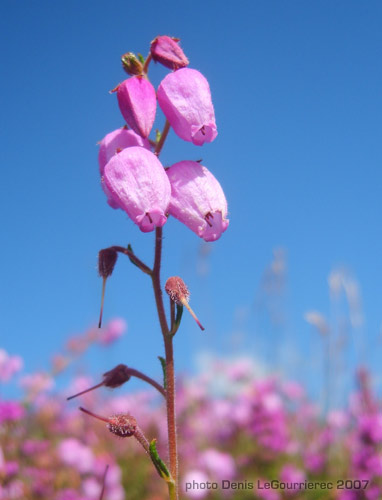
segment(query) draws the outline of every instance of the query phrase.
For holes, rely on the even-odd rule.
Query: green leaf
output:
[[[150,443],[149,447],[149,451],[151,459],[158,472],[159,475],[167,481],[172,481],[171,476],[169,471],[165,463],[160,458],[156,448],[156,439],[153,439]]]
[[[176,305],[176,309],[175,326],[175,332],[177,331],[180,325],[181,320],[183,313],[183,305],[179,304]]]
[[[137,56],[140,62],[143,64],[145,63],[145,60],[142,54],[138,53]]]
[[[160,356],[158,356],[158,358],[161,364],[163,373],[163,387],[166,391],[167,381],[166,366],[166,362],[164,358]]]
[[[130,252],[134,254],[134,252],[130,243],[129,243],[127,247],[127,248]],[[135,261],[129,256],[128,257],[131,263],[135,265],[137,267],[139,267]]]

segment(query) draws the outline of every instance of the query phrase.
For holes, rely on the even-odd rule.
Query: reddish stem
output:
[[[106,465],[105,471],[103,476],[102,487],[102,488],[99,500],[103,500],[104,492],[105,494],[106,478],[109,467],[109,465]]]
[[[94,413],[89,411],[82,407],[79,407],[80,410],[85,413],[93,417],[106,423],[110,423],[109,419],[103,417]]]

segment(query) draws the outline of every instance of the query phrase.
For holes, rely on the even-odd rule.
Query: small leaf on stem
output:
[[[157,470],[159,475],[166,480],[171,480],[170,472],[169,471],[165,463],[160,458],[156,448],[156,439],[154,439],[150,442],[149,449],[150,456],[151,458],[153,463]]]
[[[164,358],[160,356],[158,356],[158,358],[161,364],[163,373],[163,387],[166,391],[167,380],[166,382],[166,362]]]

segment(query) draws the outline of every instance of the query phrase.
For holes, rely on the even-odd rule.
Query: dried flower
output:
[[[104,181],[113,199],[128,215],[134,223],[138,225],[143,232],[153,231],[157,227],[162,227],[167,220],[166,214],[170,200],[171,186],[161,163],[153,153],[141,147],[131,147],[112,157],[105,167],[104,174]]]
[[[166,171],[171,184],[171,199],[169,209],[169,213],[183,223],[198,235],[206,241],[216,241],[227,228],[230,221],[226,218],[227,214],[227,202],[223,191],[219,183],[210,171],[205,167],[194,161],[182,161],[173,165]]]
[[[134,436],[137,428],[137,424],[136,419],[132,416],[126,413],[117,414],[113,415],[108,418],[105,418],[87,410],[81,407],[79,409],[83,412],[106,423],[106,426],[110,432],[120,437],[129,437]]]
[[[165,290],[169,296],[172,301],[179,305],[185,306],[195,320],[199,327],[204,331],[204,328],[191,308],[188,303],[190,295],[189,291],[185,283],[181,278],[176,276],[168,278],[165,285]]]
[[[197,70],[186,68],[181,69],[169,74],[164,78],[159,86],[157,93],[158,101],[160,107],[176,133],[181,139],[191,142],[196,145],[200,146],[207,142],[211,142],[217,137],[217,131],[214,110],[212,103],[209,85],[207,79]]]
[[[187,66],[189,62],[183,51],[179,45],[179,39],[166,36],[157,36],[151,43],[151,53],[153,60],[160,63],[166,67],[175,70]]]
[[[100,250],[98,256],[98,266],[99,274],[102,278],[106,278],[110,277],[114,269],[115,264],[117,260],[118,254],[114,249],[110,248],[105,248],[107,249]]]
[[[144,138],[148,137],[152,128],[155,119],[156,109],[156,97],[155,90],[151,83],[143,76],[134,76],[119,84],[116,88],[119,107],[122,114],[128,125],[138,134]]]

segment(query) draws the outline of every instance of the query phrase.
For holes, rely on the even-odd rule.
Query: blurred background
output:
[[[340,373],[366,361],[374,369],[381,354],[381,258],[382,249],[380,197],[381,176],[381,39],[380,24],[382,9],[379,2],[241,2],[218,8],[218,2],[171,3],[115,1],[112,6],[104,2],[2,2],[1,24],[3,77],[1,81],[3,192],[1,199],[3,232],[1,306],[1,343],[9,352],[23,356],[27,370],[43,369],[53,352],[59,350],[69,336],[97,322],[101,288],[96,268],[98,250],[112,244],[131,245],[141,258],[151,263],[153,251],[153,234],[142,234],[121,211],[113,211],[106,203],[98,175],[97,141],[123,123],[112,88],[125,78],[119,59],[126,50],[147,54],[150,42],[158,33],[178,36],[191,65],[209,79],[215,108],[219,135],[213,143],[197,148],[171,133],[161,156],[166,166],[183,159],[201,159],[223,185],[229,205],[230,228],[217,243],[205,244],[174,219],[165,226],[163,278],[180,274],[191,289],[192,305],[208,329],[202,335],[187,315],[176,342],[178,371],[192,370],[201,350],[229,356],[249,353],[264,364],[308,382],[313,392],[320,367],[320,336],[304,319],[307,312],[316,310],[325,317],[346,355]],[[152,360],[163,351],[149,281],[122,257],[106,289],[105,320],[118,316],[128,321],[128,332],[115,351],[93,352],[87,359],[88,369],[97,373],[122,360],[159,373]],[[153,64],[149,75],[157,85],[167,69]],[[328,283],[328,276],[337,276],[338,285]],[[163,127],[163,116],[158,112],[157,128]]]
[[[153,258],[154,236],[141,233],[122,211],[111,210],[100,187],[96,145],[106,134],[124,124],[115,97],[108,92],[126,77],[119,59],[127,50],[147,55],[150,42],[159,33],[178,37],[192,67],[204,73],[210,84],[219,134],[214,142],[198,148],[170,134],[160,159],[167,166],[184,159],[201,160],[220,181],[228,200],[230,225],[219,241],[207,244],[173,218],[164,227],[163,279],[180,274],[191,290],[191,305],[207,329],[202,333],[186,313],[175,342],[178,377],[205,375],[219,379],[216,358],[225,366],[249,363],[254,377],[273,375],[300,383],[321,412],[344,407],[355,384],[355,370],[366,366],[375,395],[381,393],[381,276],[382,99],[381,94],[382,4],[376,1],[362,2],[243,1],[224,4],[216,1],[175,2],[77,1],[56,2],[4,0],[1,4],[0,29],[3,75],[1,80],[2,248],[0,347],[10,356],[19,356],[19,375],[0,389],[3,396],[11,400],[21,395],[19,376],[51,370],[52,355],[83,350],[74,343],[91,332],[98,319],[102,281],[97,275],[97,253],[102,247],[131,243],[137,255],[149,265]],[[102,373],[119,363],[129,364],[159,379],[162,371],[156,357],[164,353],[149,280],[121,256],[106,289],[104,322],[117,321],[117,338],[107,349],[93,344],[54,381],[58,390],[67,391],[72,377],[87,374],[97,381]],[[149,77],[157,86],[168,70],[152,63]],[[161,129],[165,120],[159,110],[155,127]],[[142,387],[133,381],[131,389]]]

